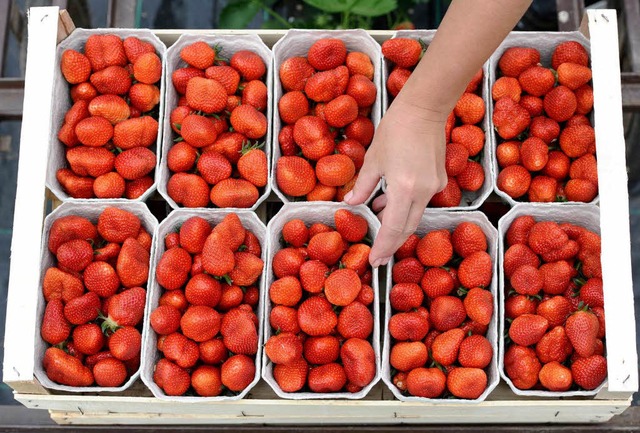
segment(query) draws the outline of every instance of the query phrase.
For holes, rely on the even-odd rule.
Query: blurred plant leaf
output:
[[[397,7],[397,0],[356,0],[350,11],[355,14],[370,17],[374,17],[386,14],[394,11]]]
[[[328,13],[340,13],[352,10],[354,4],[358,2],[358,0],[302,0],[307,4]],[[369,3],[375,3],[375,1],[370,0]]]
[[[256,15],[256,14],[262,10],[262,6],[259,1],[251,0],[232,0],[222,10],[219,17],[219,27],[227,29],[239,29],[246,28]]]

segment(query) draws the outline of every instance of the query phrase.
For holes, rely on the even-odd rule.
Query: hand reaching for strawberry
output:
[[[445,127],[446,119],[474,75],[520,19],[532,0],[497,0],[489,2],[478,2],[471,0],[457,0],[452,2],[433,40],[410,76],[406,78],[400,91],[378,127],[353,190],[344,200],[351,205],[364,203],[383,175],[388,183],[387,194],[374,200],[374,209],[385,209],[379,214],[383,225],[370,252],[370,262],[375,267],[388,263],[396,250],[416,228],[431,197],[447,185],[445,165]]]

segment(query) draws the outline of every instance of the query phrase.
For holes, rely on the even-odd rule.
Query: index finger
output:
[[[399,193],[390,188],[387,192],[387,205],[382,220],[382,225],[372,247],[370,254],[370,263],[375,267],[387,264],[399,245],[404,241],[402,238],[409,214],[412,202],[408,195]]]

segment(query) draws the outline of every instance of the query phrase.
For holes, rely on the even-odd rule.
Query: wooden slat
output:
[[[623,0],[622,4],[624,17],[626,26],[627,50],[632,71],[636,72],[640,72],[640,2],[637,0]]]
[[[574,31],[578,29],[581,21],[584,9],[584,0],[556,0],[558,21],[558,27],[559,31]]]
[[[9,20],[11,2],[7,0],[3,1],[0,1],[0,77],[3,76],[3,71],[4,61],[6,46],[6,39],[8,32],[8,18]]]
[[[24,95],[24,79],[4,78],[0,78],[0,101],[3,101],[0,105],[0,118],[6,119],[19,118],[22,116]]]

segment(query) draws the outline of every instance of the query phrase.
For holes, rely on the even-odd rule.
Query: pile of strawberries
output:
[[[277,161],[275,176],[278,187],[285,195],[310,201],[342,201],[344,197],[354,186],[358,171],[362,167],[366,150],[373,138],[374,126],[370,118],[371,109],[376,100],[377,90],[373,81],[375,68],[371,60],[365,53],[354,51],[348,52],[345,43],[338,39],[321,39],[311,44],[306,57],[292,57],[284,61],[280,67],[279,74],[281,84],[285,93],[278,102],[278,113],[284,125],[278,136],[282,156]]]
[[[371,311],[375,296],[372,287],[372,272],[368,261],[370,248],[367,244],[368,223],[364,218],[345,209],[339,209],[334,214],[335,228],[317,222],[309,227],[300,219],[292,219],[283,226],[282,235],[286,247],[277,251],[273,257],[272,268],[275,279],[268,290],[272,306],[269,317],[269,323],[274,333],[265,344],[265,354],[274,363],[273,376],[282,391],[291,393],[305,390],[316,393],[358,392],[372,381],[376,374],[375,353],[371,343],[375,319]]]
[[[166,249],[156,267],[156,281],[165,290],[159,300],[159,306],[150,314],[150,326],[159,336],[156,348],[165,356],[156,363],[153,380],[168,396],[185,395],[191,387],[196,395],[210,397],[221,395],[226,390],[235,394],[246,388],[254,379],[256,370],[255,359],[258,348],[258,319],[256,312],[260,297],[258,281],[263,271],[260,242],[252,232],[244,228],[237,214],[231,213],[213,228],[208,221],[200,217],[191,217],[184,222],[178,231],[168,234],[164,240]]]
[[[148,148],[156,142],[158,131],[158,113],[156,109],[161,98],[159,84],[162,74],[162,62],[151,43],[132,37],[122,40],[116,35],[95,35],[90,36],[85,43],[84,54],[72,49],[65,50],[61,56],[60,69],[67,82],[71,85],[70,96],[74,103],[67,112],[57,137],[65,146],[68,168],[61,168],[56,173],[57,180],[67,193],[73,198],[138,198],[154,184],[153,171],[156,165],[156,154]]]
[[[559,392],[580,388],[590,390],[597,388],[605,379],[607,372],[604,348],[605,324],[602,275],[600,259],[601,243],[600,236],[582,227],[568,223],[559,224],[552,221],[536,222],[532,216],[520,216],[513,221],[506,234],[506,243],[509,247],[504,254],[503,263],[506,280],[505,291],[508,295],[505,304],[505,313],[508,329],[508,338],[504,361],[505,371],[515,386],[520,389],[540,389]]]
[[[218,45],[212,47],[202,40],[182,48],[180,56],[187,66],[174,71],[172,75],[173,86],[179,95],[178,105],[170,114],[171,127],[177,136],[167,154],[167,166],[172,173],[167,186],[167,193],[178,204],[187,207],[206,207],[210,203],[219,208],[248,208],[256,203],[268,179],[268,167],[266,154],[262,149],[269,124],[265,114],[268,104],[268,93],[265,81],[267,68],[261,57],[252,51],[242,50],[233,54],[229,60],[219,57],[222,47]]]
[[[392,381],[399,390],[409,395],[427,398],[445,398],[449,396],[465,399],[476,399],[486,390],[488,379],[485,371],[494,356],[492,345],[485,336],[493,315],[493,298],[490,288],[492,277],[492,260],[487,250],[487,239],[481,228],[473,222],[462,222],[451,232],[446,229],[430,231],[421,238],[415,234],[411,235],[395,254],[396,261],[392,270],[394,284],[389,294],[389,299],[393,314],[387,326],[392,340],[390,351],[390,362],[392,369]]]
[[[448,182],[444,190],[434,195],[428,206],[435,207],[452,207],[461,205],[463,191],[476,192],[484,185],[485,176],[484,169],[480,163],[486,135],[480,126],[485,116],[485,106],[482,96],[482,86],[483,72],[481,68],[475,75],[447,119],[445,130],[446,136],[446,161],[445,166],[448,178]],[[392,38],[382,43],[382,51],[385,59],[392,63],[393,68],[386,82],[386,87],[392,98],[397,96],[421,58],[426,47],[421,40],[406,38]]]
[[[595,198],[598,192],[595,134],[588,116],[593,107],[593,90],[589,83],[592,77],[587,50],[579,43],[570,40],[557,46],[552,55],[550,68],[540,65],[540,52],[534,48],[514,47],[507,49],[497,65],[502,76],[493,84],[492,95],[495,102],[493,120],[498,136],[504,141],[497,146],[496,155],[500,170],[497,180],[498,188],[513,198],[533,202],[573,201],[590,202]]]
[[[58,384],[79,387],[97,386],[104,387],[119,387],[140,367],[141,334],[139,330],[144,314],[150,254],[152,239],[136,215],[116,207],[108,207],[100,215],[96,224],[83,217],[71,215],[59,218],[51,226],[48,241],[48,249],[56,258],[56,265],[47,269],[43,281],[43,293],[46,305],[40,332],[43,340],[51,345],[45,352],[43,363],[47,376]]]

